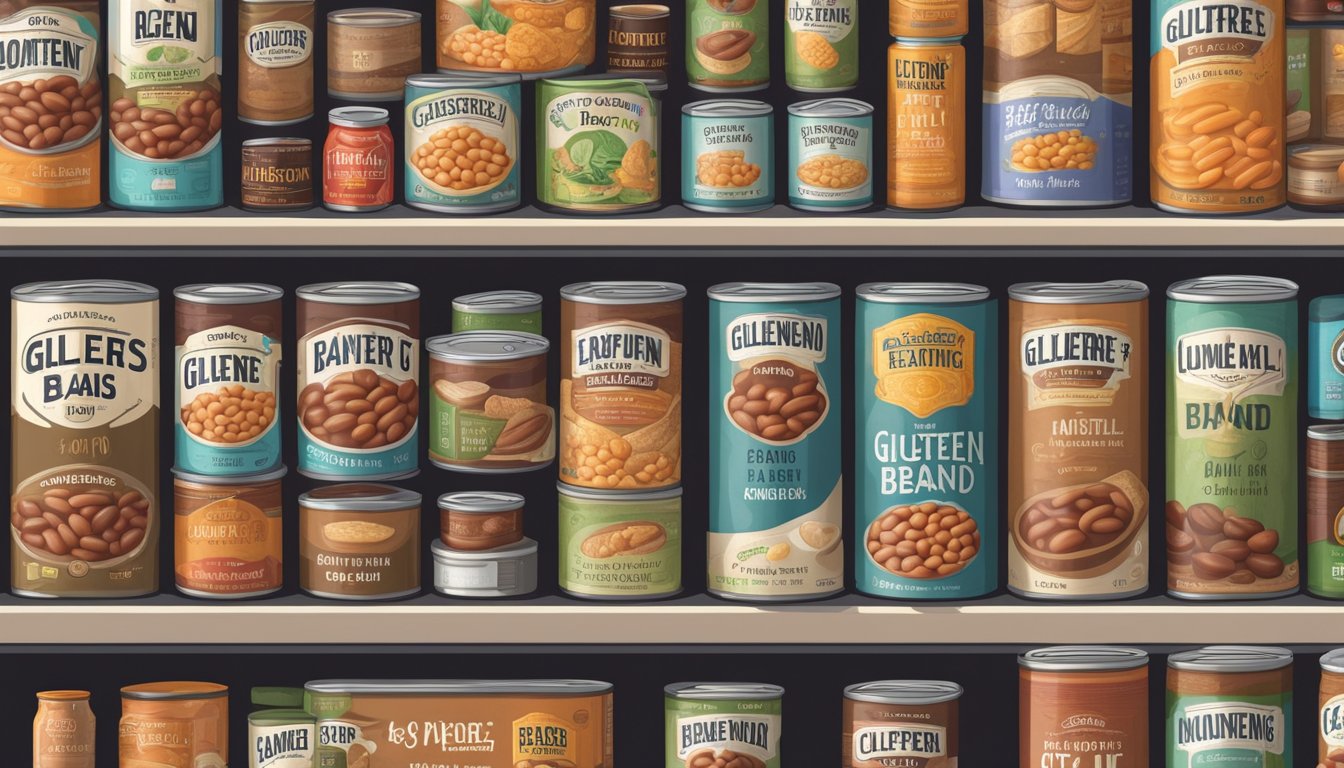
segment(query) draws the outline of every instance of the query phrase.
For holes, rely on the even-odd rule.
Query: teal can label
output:
[[[1344,295],[1316,297],[1310,304],[1308,334],[1308,414],[1315,419],[1344,420]]]
[[[521,83],[519,76],[421,75],[408,79],[405,92],[404,193],[409,206],[443,212],[487,212],[508,210],[521,204],[521,173],[519,168]]]
[[[997,304],[983,287],[957,284],[871,284],[860,287],[856,313],[856,455],[863,469],[856,491],[856,584],[860,591],[878,596],[909,598],[961,598],[985,595],[996,589],[998,569],[998,372],[999,360]]]
[[[694,210],[713,212],[749,212],[768,208],[774,203],[773,148],[773,108],[763,102],[748,100],[715,100],[691,103],[682,108],[682,199],[685,206]]]
[[[840,330],[838,287],[823,283],[782,284],[734,283],[710,288],[710,446],[709,590],[715,594],[757,601],[828,596],[844,587],[844,548],[840,536],[843,517],[840,444],[841,425],[840,352],[830,341]]]
[[[872,107],[864,102],[848,99],[822,99],[793,105],[789,109],[789,205],[800,209],[826,211],[849,211],[870,207],[873,202],[872,165]]]

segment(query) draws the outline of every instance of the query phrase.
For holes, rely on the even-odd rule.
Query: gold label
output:
[[[944,408],[965,405],[974,394],[975,334],[968,327],[948,318],[926,312],[897,319],[874,330],[872,336],[876,396],[881,400],[903,408],[918,418],[926,418]]]
[[[541,713],[530,713],[513,722],[513,760],[516,765],[527,766],[535,763],[547,765],[560,761],[569,761],[574,765],[579,758],[577,747],[577,733],[574,725],[549,714]]]

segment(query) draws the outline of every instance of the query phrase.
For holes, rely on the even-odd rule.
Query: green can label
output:
[[[859,39],[858,26],[858,0],[785,0],[786,16],[785,53],[786,81],[793,90],[822,92],[843,90],[854,87],[858,80]]]
[[[542,335],[542,316],[540,310],[518,313],[482,313],[453,309],[452,326],[453,334],[468,331],[506,331],[523,332]]]
[[[1292,716],[1291,698],[1287,695],[1239,696],[1234,700],[1218,696],[1182,695],[1167,691],[1167,767],[1173,768],[1287,768],[1293,765],[1290,725]]]
[[[636,493],[629,498],[609,500],[577,497],[562,491],[559,497],[559,536],[561,544],[560,587],[570,593],[589,596],[632,599],[670,595],[680,591],[682,540],[680,495],[669,498],[659,491],[642,500]]]
[[[779,768],[781,761],[779,749],[782,707],[780,699],[762,700],[683,700],[670,697],[665,699],[666,747],[665,768],[682,768],[689,766],[741,765],[756,768]]]
[[[761,90],[770,82],[769,31],[769,0],[689,0],[687,15],[686,62],[688,77],[692,87],[710,91]]]
[[[569,210],[612,213],[654,206],[661,200],[659,102],[644,83],[632,79],[576,80],[543,80],[538,86],[538,199],[543,204]]]

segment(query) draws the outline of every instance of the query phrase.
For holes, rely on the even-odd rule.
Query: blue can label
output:
[[[1344,295],[1318,297],[1311,302],[1309,312],[1308,374],[1309,388],[1308,396],[1310,417],[1322,419],[1344,420]]]
[[[488,88],[448,89],[408,86],[406,90],[404,191],[408,204],[440,209],[472,209],[499,210],[520,204],[521,180],[518,158],[520,148],[519,107],[521,96],[521,84],[513,83]]]
[[[189,472],[210,475],[227,475],[263,472],[280,465],[280,432],[278,424],[278,374],[282,356],[280,339],[238,326],[218,326],[188,336],[176,351],[177,390],[176,467]]]
[[[796,207],[841,210],[866,207],[873,201],[871,165],[872,161],[871,117],[807,117],[790,114],[789,169],[789,202]]]
[[[682,139],[683,147],[682,197],[685,205],[726,209],[741,208],[757,208],[770,205],[774,201],[772,116],[718,117],[701,117],[683,115]]]

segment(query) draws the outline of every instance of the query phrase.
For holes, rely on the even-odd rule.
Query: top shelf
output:
[[[335,213],[320,209],[291,214],[261,214],[229,208],[190,214],[135,213],[106,210],[80,214],[34,215],[0,214],[0,251],[39,248],[134,247],[175,248],[386,248],[581,247],[593,248],[670,247],[711,248],[1076,248],[1120,247],[1337,248],[1344,244],[1344,215],[1302,213],[1289,209],[1247,217],[1185,217],[1132,206],[1101,210],[1013,210],[984,206],[927,214],[884,210],[839,216],[801,213],[783,206],[748,216],[720,216],[695,213],[677,205],[642,215],[594,218],[543,213],[531,207],[500,215],[461,217],[433,214],[398,206],[371,214]]]

